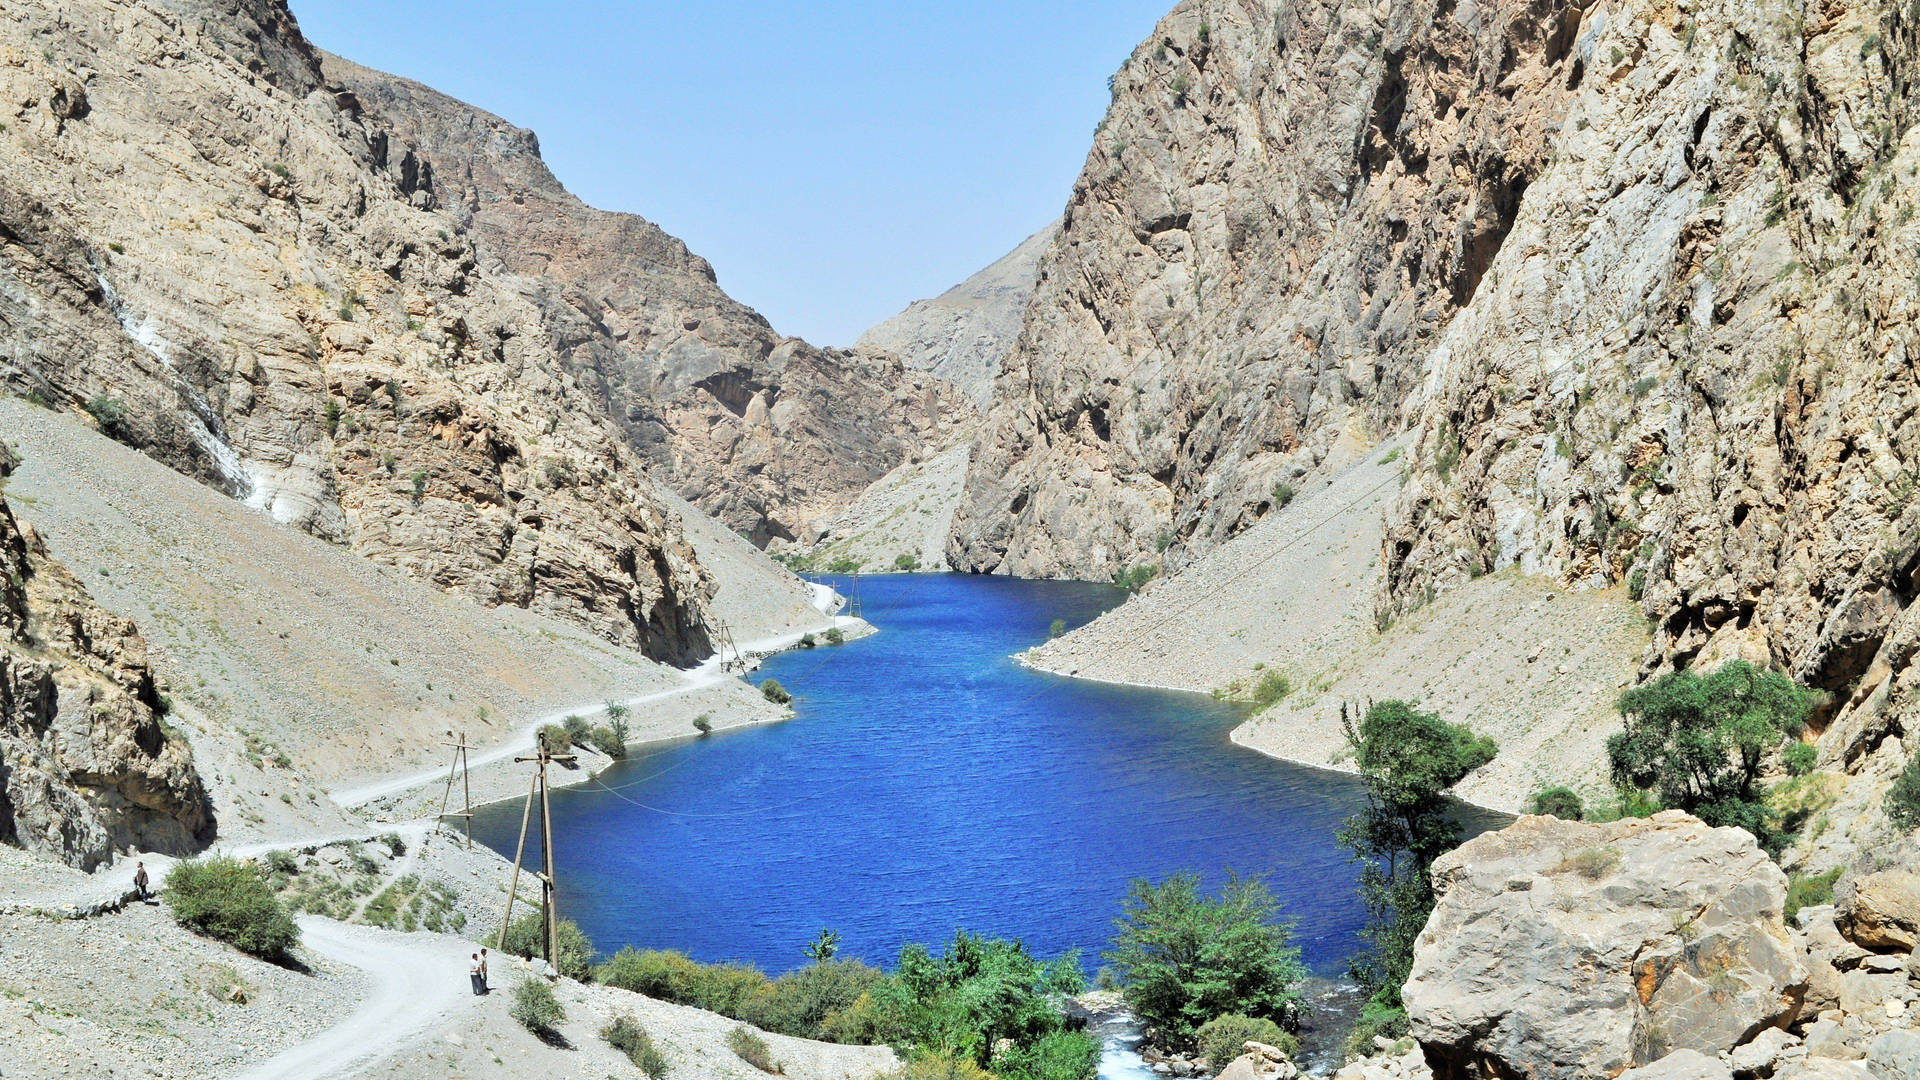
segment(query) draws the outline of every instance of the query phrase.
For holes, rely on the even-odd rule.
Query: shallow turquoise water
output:
[[[680,949],[703,961],[747,960],[773,973],[804,964],[802,949],[825,926],[841,933],[841,954],[889,966],[904,942],[943,942],[957,928],[1024,939],[1041,956],[1078,948],[1094,968],[1129,880],[1192,869],[1216,884],[1230,871],[1266,877],[1297,926],[1307,962],[1322,974],[1336,974],[1357,943],[1353,872],[1332,833],[1362,800],[1348,777],[1270,760],[1227,741],[1240,712],[1203,695],[1103,685],[1029,672],[1009,655],[1044,639],[1054,618],[1078,626],[1121,600],[1120,591],[1107,586],[952,575],[864,577],[858,587],[865,615],[881,632],[860,642],[776,656],[752,679],[777,678],[799,697],[793,722],[692,740],[646,752],[603,775],[601,785],[555,792],[553,799],[562,914],[579,922],[603,953],[625,945]],[[520,816],[515,804],[494,806],[476,819],[477,836],[511,856]]]

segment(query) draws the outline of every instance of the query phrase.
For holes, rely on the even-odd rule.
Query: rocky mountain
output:
[[[1013,349],[1038,274],[1039,262],[1059,229],[1054,222],[1028,238],[1006,255],[935,298],[916,301],[898,314],[864,332],[855,345],[857,351],[889,353],[899,357],[908,367],[929,371],[960,388],[983,409],[990,406],[994,381],[1007,354]]]
[[[332,83],[279,0],[183,0],[162,4],[87,2],[12,8],[0,31],[0,378],[12,392],[63,409],[85,409],[104,431],[288,522],[472,599],[557,614],[656,658],[686,662],[711,651],[702,611],[711,586],[642,476],[642,464],[587,390],[555,358],[538,307],[512,278],[489,269],[460,221],[437,211],[429,164],[395,140],[350,92]]]
[[[0,841],[89,870],[124,848],[184,853],[213,838],[213,810],[186,740],[163,721],[169,703],[157,690],[142,638],[132,622],[102,610],[67,568],[50,558],[36,533],[16,519],[4,498],[0,498]],[[17,464],[10,450],[0,442],[0,484]]]
[[[635,453],[680,495],[760,544],[792,541],[915,453],[941,444],[976,411],[950,386],[890,357],[823,349],[777,334],[762,316],[722,292],[710,265],[655,225],[635,215],[596,210],[567,192],[542,162],[535,134],[416,83],[326,56],[323,73],[352,93],[388,140],[417,156],[417,187],[471,235],[479,262],[501,274],[538,313],[540,332],[563,370],[606,409]]]

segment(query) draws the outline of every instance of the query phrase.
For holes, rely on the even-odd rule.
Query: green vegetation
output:
[[[570,920],[560,919],[557,926],[554,966],[562,976],[588,982],[594,976],[591,964],[592,945],[577,925]],[[531,959],[542,955],[544,946],[544,921],[542,913],[537,910],[512,921],[499,949],[507,954]]]
[[[1916,752],[1910,759],[1888,790],[1883,803],[1885,812],[1890,820],[1903,831],[1911,831],[1920,828],[1920,752]]]
[[[1779,673],[1759,669],[1735,659],[1703,677],[1690,671],[1673,672],[1621,694],[1618,705],[1627,727],[1607,740],[1611,777],[1618,788],[1650,794],[1663,806],[1685,810],[1711,825],[1744,827],[1775,855],[1787,841],[1767,807],[1759,777],[1768,757],[1802,729],[1820,694],[1799,687]]]
[[[1155,566],[1143,564],[1132,568],[1119,571],[1113,576],[1113,584],[1130,592],[1137,592],[1157,576],[1158,570]]]
[[[423,883],[417,875],[409,874],[398,879],[370,899],[360,914],[360,922],[409,932],[421,929],[437,932],[457,931],[464,928],[465,916],[455,909],[457,897],[451,888],[440,882]]]
[[[1532,797],[1528,812],[1537,815],[1546,815],[1570,821],[1581,821],[1585,815],[1584,803],[1577,793],[1564,786],[1552,786],[1536,792]]]
[[[590,725],[584,718],[577,715],[570,715],[564,718],[561,725],[567,737],[567,746],[578,746],[585,745],[591,733]]]
[[[1058,638],[1064,635],[1067,629],[1064,620],[1056,618],[1050,624],[1048,633],[1049,639]]]
[[[266,878],[253,864],[230,856],[214,855],[180,862],[168,873],[162,893],[178,923],[194,932],[229,943],[244,952],[267,959],[284,959],[299,940],[299,929]]]
[[[1809,774],[1817,764],[1818,752],[1814,745],[1795,740],[1789,743],[1782,753],[1782,763],[1790,775],[1797,777]]]
[[[339,427],[342,414],[342,409],[338,401],[329,398],[323,408],[323,427],[330,438],[336,435]]]
[[[1376,702],[1357,723],[1342,709],[1342,725],[1367,794],[1367,808],[1347,820],[1336,837],[1361,866],[1359,893],[1371,919],[1360,935],[1368,947],[1349,964],[1350,973],[1369,994],[1361,1022],[1377,1034],[1395,1035],[1405,1032],[1399,993],[1410,971],[1414,943],[1435,903],[1430,871],[1433,861],[1459,843],[1459,827],[1450,816],[1445,792],[1496,755],[1497,744],[1462,725],[1450,724],[1401,700]]]
[[[811,649],[817,647],[818,643],[811,632],[803,633],[798,643],[798,647],[804,649]]]
[[[845,643],[845,634],[839,627],[834,627],[827,630],[824,635],[824,639],[827,644],[836,646]]]
[[[398,858],[404,855],[407,849],[404,839],[396,832],[387,832],[376,838],[377,842],[387,847],[392,857]]]
[[[627,747],[625,737],[610,726],[602,725],[593,728],[587,737],[594,749],[611,759],[623,759],[627,753]]]
[[[567,727],[562,724],[549,723],[539,728],[536,734],[537,741],[550,755],[563,755],[572,747],[572,739]]]
[[[412,498],[414,505],[418,506],[423,500],[427,484],[428,476],[427,472],[423,469],[414,471],[411,476]]]
[[[565,1022],[566,1016],[564,1009],[546,983],[536,978],[519,981],[514,987],[510,1015],[536,1037],[551,1043],[560,1041],[559,1025]]]
[[[1790,876],[1784,908],[1784,917],[1789,924],[1794,923],[1798,913],[1803,907],[1814,907],[1832,903],[1833,886],[1844,868],[1836,867],[1819,874],[1796,873]]]
[[[1290,1055],[1298,1050],[1298,1040],[1270,1019],[1249,1017],[1235,1013],[1221,1016],[1201,1026],[1196,1033],[1199,1050],[1215,1073],[1242,1054],[1243,1044],[1249,1040],[1273,1046]]]
[[[790,704],[793,699],[793,695],[782,686],[777,680],[769,678],[760,684],[760,689],[763,697],[768,701],[778,705]]]
[[[769,1047],[765,1040],[746,1026],[738,1026],[729,1031],[727,1041],[729,1048],[740,1058],[761,1071],[771,1074],[778,1074],[784,1071],[781,1064],[773,1060]]]
[[[893,565],[896,570],[904,572],[913,572],[918,570],[921,564],[917,554],[913,553],[902,553],[896,557]]]
[[[811,962],[820,963],[833,959],[837,953],[840,936],[837,932],[823,928],[815,940],[803,949],[803,953]]]
[[[1004,1080],[1085,1080],[1095,1075],[1101,1054],[1100,1042],[1082,1031],[1058,1030],[1044,1035],[1030,1046],[1014,1046],[997,1055],[992,1063],[993,1074]]]
[[[766,987],[770,981],[754,967],[736,964],[701,964],[676,951],[640,950],[624,948],[593,970],[594,978],[600,983],[740,1019],[745,1017],[747,1002]]]
[[[1275,509],[1281,509],[1289,505],[1295,495],[1295,488],[1290,482],[1280,481],[1273,485],[1270,492],[1273,505]]]
[[[835,557],[828,563],[826,572],[830,574],[843,575],[859,573],[864,563],[857,559],[845,555]]]
[[[664,1056],[658,1049],[645,1029],[629,1014],[621,1014],[606,1023],[599,1033],[601,1039],[623,1054],[651,1080],[661,1080],[669,1070]]]
[[[101,433],[117,441],[131,442],[132,432],[128,422],[128,409],[123,399],[101,395],[90,399],[84,407],[97,424]]]
[[[1554,872],[1576,874],[1589,880],[1598,880],[1613,870],[1620,863],[1620,856],[1617,850],[1609,847],[1588,847],[1567,855],[1556,868]]]
[[[702,713],[695,717],[692,725],[701,736],[705,736],[711,733],[714,728],[710,718],[710,714]]]
[[[1250,699],[1256,711],[1264,710],[1280,702],[1290,693],[1291,688],[1289,680],[1278,671],[1268,670],[1263,673],[1256,682],[1252,690]]]
[[[1292,924],[1279,920],[1277,902],[1262,881],[1230,878],[1215,899],[1202,896],[1198,875],[1176,874],[1158,885],[1144,880],[1133,881],[1124,900],[1113,946],[1103,958],[1119,972],[1123,996],[1132,1010],[1174,1046],[1191,1047],[1202,1024],[1228,1014],[1248,1015],[1292,1027],[1301,1011],[1300,984],[1307,974],[1291,941]]]
[[[995,1080],[992,1074],[985,1071],[970,1058],[956,1056],[948,1054],[928,1054],[911,1059],[892,1073],[883,1075],[879,1080]]]

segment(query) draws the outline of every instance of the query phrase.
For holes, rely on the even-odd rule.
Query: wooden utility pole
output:
[[[495,947],[503,952],[517,890],[517,882],[523,865],[524,847],[529,828],[532,806],[537,795],[542,813],[541,824],[543,867],[542,879],[543,937],[543,958],[557,972],[557,889],[555,875],[547,765],[555,761],[571,765],[575,759],[571,754],[553,755],[544,741],[536,738],[536,753],[529,757],[515,757],[515,762],[536,762],[536,769],[523,810],[523,817],[509,889],[506,911]]]
[[[468,849],[472,848],[471,818],[472,820],[470,778],[467,752],[468,748],[465,733],[461,732],[456,743],[442,744],[453,748],[454,752],[440,810],[435,819],[443,824],[446,817],[460,817],[464,820]],[[463,811],[458,813],[446,810],[450,800],[451,787],[456,774],[460,777],[463,787]],[[423,839],[422,849],[427,845]]]

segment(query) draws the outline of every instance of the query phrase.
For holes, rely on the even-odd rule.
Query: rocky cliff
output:
[[[855,345],[858,351],[891,353],[910,367],[928,371],[956,385],[983,409],[990,406],[994,382],[1019,333],[1039,271],[1039,262],[1051,245],[1058,227],[1056,222],[1035,233],[1003,257],[934,298],[916,301],[902,312],[864,332]]]
[[[487,266],[461,219],[440,211],[431,164],[394,137],[349,91],[332,83],[278,0],[181,0],[163,5],[88,0],[54,6],[14,5],[0,26],[0,378],[11,391],[62,409],[87,411],[102,430],[288,522],[481,603],[514,605],[561,616],[657,658],[684,662],[709,652],[703,609],[710,585],[642,475],[642,463],[588,389],[556,359],[540,307],[514,278]]]
[[[970,419],[975,409],[943,380],[913,371],[891,357],[817,348],[776,333],[762,316],[723,293],[711,266],[657,226],[635,215],[596,210],[568,193],[543,164],[534,134],[416,83],[327,56],[324,74],[350,90],[392,142],[418,155],[436,200],[472,237],[480,262],[505,274],[538,312],[542,333],[561,368],[604,406],[629,444],[677,493],[761,544],[793,540],[911,455],[946,441],[956,424]]]
[[[18,521],[0,497],[0,841],[90,870],[124,848],[185,853],[213,838],[213,812],[186,740],[162,721],[168,703],[156,690],[143,639],[130,621],[98,608],[78,580],[48,554],[35,533]],[[4,444],[0,444],[0,484],[16,463]]]
[[[1285,500],[1285,491],[1352,459],[1353,450],[1391,429],[1436,337],[1474,296],[1532,178],[1552,154],[1549,134],[1577,90],[1569,51],[1582,14],[1577,7],[1511,3],[1457,7],[1449,0],[1358,6],[1312,0],[1271,5],[1260,0],[1191,0],[1176,7],[1112,78],[1114,99],[1042,268],[1023,331],[1002,375],[949,554],[965,570],[1102,578],[1170,548],[1174,565],[1238,533]]]

